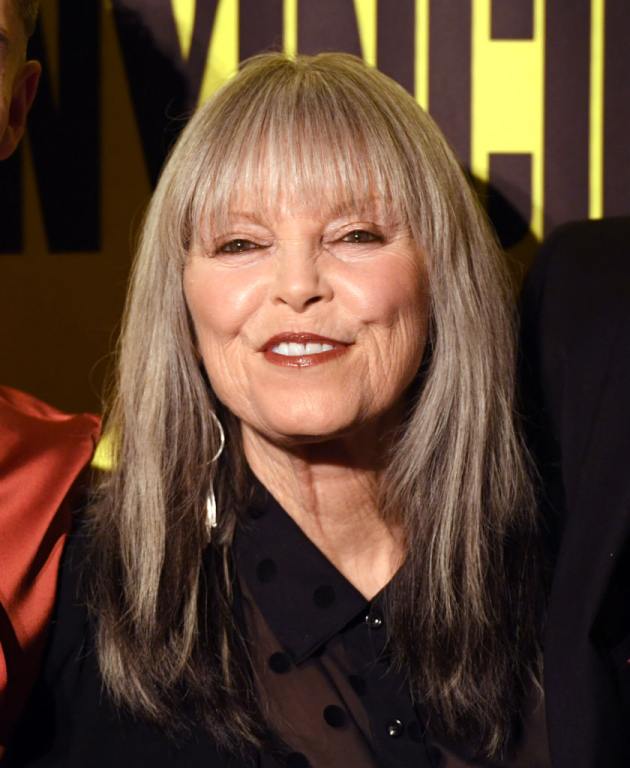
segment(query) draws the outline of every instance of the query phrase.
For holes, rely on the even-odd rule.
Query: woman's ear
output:
[[[13,85],[7,125],[4,132],[0,138],[0,161],[8,158],[15,150],[25,131],[27,116],[35,97],[41,72],[41,66],[38,61],[30,60],[21,66],[14,80]]]

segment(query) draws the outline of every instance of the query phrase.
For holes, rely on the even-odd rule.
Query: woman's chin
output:
[[[292,418],[285,415],[275,418],[266,419],[261,423],[253,426],[254,430],[273,443],[287,447],[328,442],[342,437],[346,437],[356,430],[358,431],[356,421],[349,418],[336,418],[331,414],[323,414],[318,417],[304,417]]]
[[[267,432],[267,436],[273,441],[279,444],[290,446],[324,443],[346,436],[352,432],[351,425],[317,424],[303,424],[281,424],[275,425],[273,429]]]

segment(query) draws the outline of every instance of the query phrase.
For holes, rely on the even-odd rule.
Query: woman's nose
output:
[[[274,302],[288,304],[295,312],[301,312],[318,301],[329,300],[332,296],[332,291],[323,262],[321,250],[318,245],[295,242],[287,242],[282,245],[277,256],[274,289]]]

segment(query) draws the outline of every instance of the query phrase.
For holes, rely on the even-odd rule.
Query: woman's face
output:
[[[353,434],[366,425],[386,421],[396,410],[419,367],[427,337],[428,299],[425,258],[405,227],[375,202],[356,210],[349,208],[325,211],[319,206],[293,208],[284,205],[262,212],[243,196],[221,230],[207,234],[192,249],[184,271],[184,291],[197,335],[198,348],[216,396],[241,420],[244,432],[251,429],[280,444],[320,441],[330,437]]]

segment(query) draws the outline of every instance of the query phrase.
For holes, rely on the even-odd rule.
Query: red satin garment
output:
[[[70,493],[74,483],[93,455],[100,425],[99,417],[91,414],[68,415],[26,394],[10,388],[0,387],[0,757],[11,729],[35,680],[55,597],[59,564],[70,522]]]

